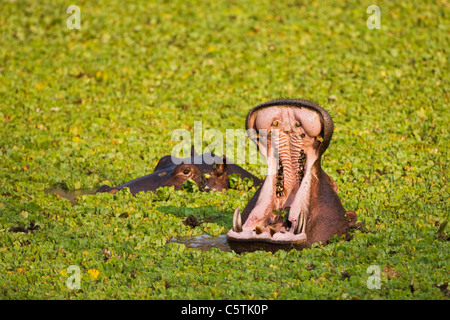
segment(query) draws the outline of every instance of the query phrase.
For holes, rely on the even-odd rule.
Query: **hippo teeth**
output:
[[[260,226],[256,226],[255,231],[257,235],[263,233],[263,228]]]
[[[284,195],[284,182],[283,165],[281,159],[279,159],[278,172],[277,170],[276,178],[276,182],[275,186],[276,192],[277,197],[283,197]]]
[[[236,208],[233,215],[233,231],[237,232],[241,232],[242,230],[242,219],[241,215],[239,211],[239,207],[236,207]]]
[[[294,233],[295,235],[300,234],[304,231],[305,219],[305,215],[303,211],[300,211],[300,213],[298,217],[296,226],[294,230]]]
[[[277,231],[275,230],[277,229],[272,228],[274,227],[269,227],[269,231],[272,238],[273,236]]]
[[[299,165],[298,170],[298,175],[299,183],[300,185],[304,177],[305,171],[306,159],[306,155],[303,149],[300,150],[300,155],[298,161]]]

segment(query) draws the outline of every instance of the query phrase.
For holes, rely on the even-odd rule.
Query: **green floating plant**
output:
[[[408,2],[380,1],[381,29],[368,29],[365,22],[371,15],[360,1],[198,1],[194,7],[189,1],[80,1],[81,29],[68,29],[65,1],[1,1],[0,30],[0,294],[0,300],[95,299],[260,299],[386,299],[449,300],[449,258],[449,118],[448,1],[412,1]],[[179,142],[171,139],[175,130],[181,129],[199,144],[199,153],[210,145],[210,128],[222,133],[226,143],[227,130],[241,130],[245,136],[245,116],[252,106],[279,97],[312,99],[329,111],[336,123],[331,144],[323,156],[324,171],[335,181],[345,209],[357,212],[357,223],[345,237],[333,237],[329,244],[315,244],[301,251],[235,253],[218,246],[202,251],[176,242],[183,238],[193,239],[206,233],[219,242],[231,228],[234,208],[243,209],[256,191],[251,180],[231,174],[229,190],[202,192],[194,181],[187,181],[180,191],[171,186],[133,196],[125,189],[115,193],[92,194],[103,183],[114,187],[152,172],[161,157],[169,154]],[[244,153],[239,142],[215,153],[235,153],[235,164],[255,150],[249,150],[246,137]],[[80,289],[68,289],[69,266],[78,266],[81,276]],[[244,162],[241,167],[264,179],[266,164]],[[81,195],[72,202],[55,192],[55,188]],[[288,224],[287,208],[273,212]],[[372,276],[379,276],[380,288],[368,288]],[[191,214],[200,223],[184,223]],[[200,121],[203,132],[193,132]],[[213,141],[219,150],[222,141]]]
[[[232,175],[228,175],[229,183],[229,187],[232,189],[248,191],[253,187],[253,180],[248,178],[246,178],[242,179],[240,174],[230,174]]]

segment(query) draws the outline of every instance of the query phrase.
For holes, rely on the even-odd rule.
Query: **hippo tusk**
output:
[[[236,208],[233,215],[233,231],[237,232],[241,232],[242,230],[242,219],[241,215],[239,211],[239,207],[236,207]]]
[[[304,228],[303,228],[305,220],[305,218],[304,211],[300,211],[297,222],[297,224],[294,230],[294,234],[297,234],[295,235],[302,233]]]

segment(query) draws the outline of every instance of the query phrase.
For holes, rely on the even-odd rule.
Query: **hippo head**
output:
[[[228,163],[226,156],[218,156],[212,153],[198,155],[192,146],[191,151],[191,156],[186,158],[178,158],[168,155],[161,157],[153,173],[127,182],[117,187],[111,187],[103,184],[96,192],[107,192],[114,193],[123,188],[128,187],[131,193],[135,194],[142,191],[154,191],[161,187],[174,186],[176,190],[180,190],[185,182],[191,180],[195,182],[201,191],[209,191],[213,190],[218,191],[229,188],[229,175],[234,174],[239,174],[242,179],[248,178],[252,180],[255,187],[260,186],[262,181],[252,174],[233,163]]]
[[[293,99],[282,99],[268,102],[257,106],[248,113],[246,120],[246,128],[250,138],[254,141],[262,155],[267,159],[268,173],[263,183],[241,213],[237,207],[233,217],[233,228],[227,234],[227,239],[232,249],[236,252],[262,250],[274,251],[280,249],[288,250],[293,248],[300,249],[311,246],[315,241],[325,243],[334,235],[343,235],[356,219],[356,214],[345,211],[336,192],[336,183],[321,169],[321,157],[329,145],[333,132],[333,122],[329,113],[319,106],[309,101]]]

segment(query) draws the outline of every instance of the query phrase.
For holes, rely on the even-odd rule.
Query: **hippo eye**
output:
[[[298,121],[296,121],[295,124],[296,127],[300,127],[301,125],[302,124]]]
[[[190,173],[190,170],[189,169],[185,169],[183,172],[183,174],[185,174],[186,175]]]
[[[276,120],[274,120],[272,124],[273,126],[277,127],[278,125],[278,121]]]

